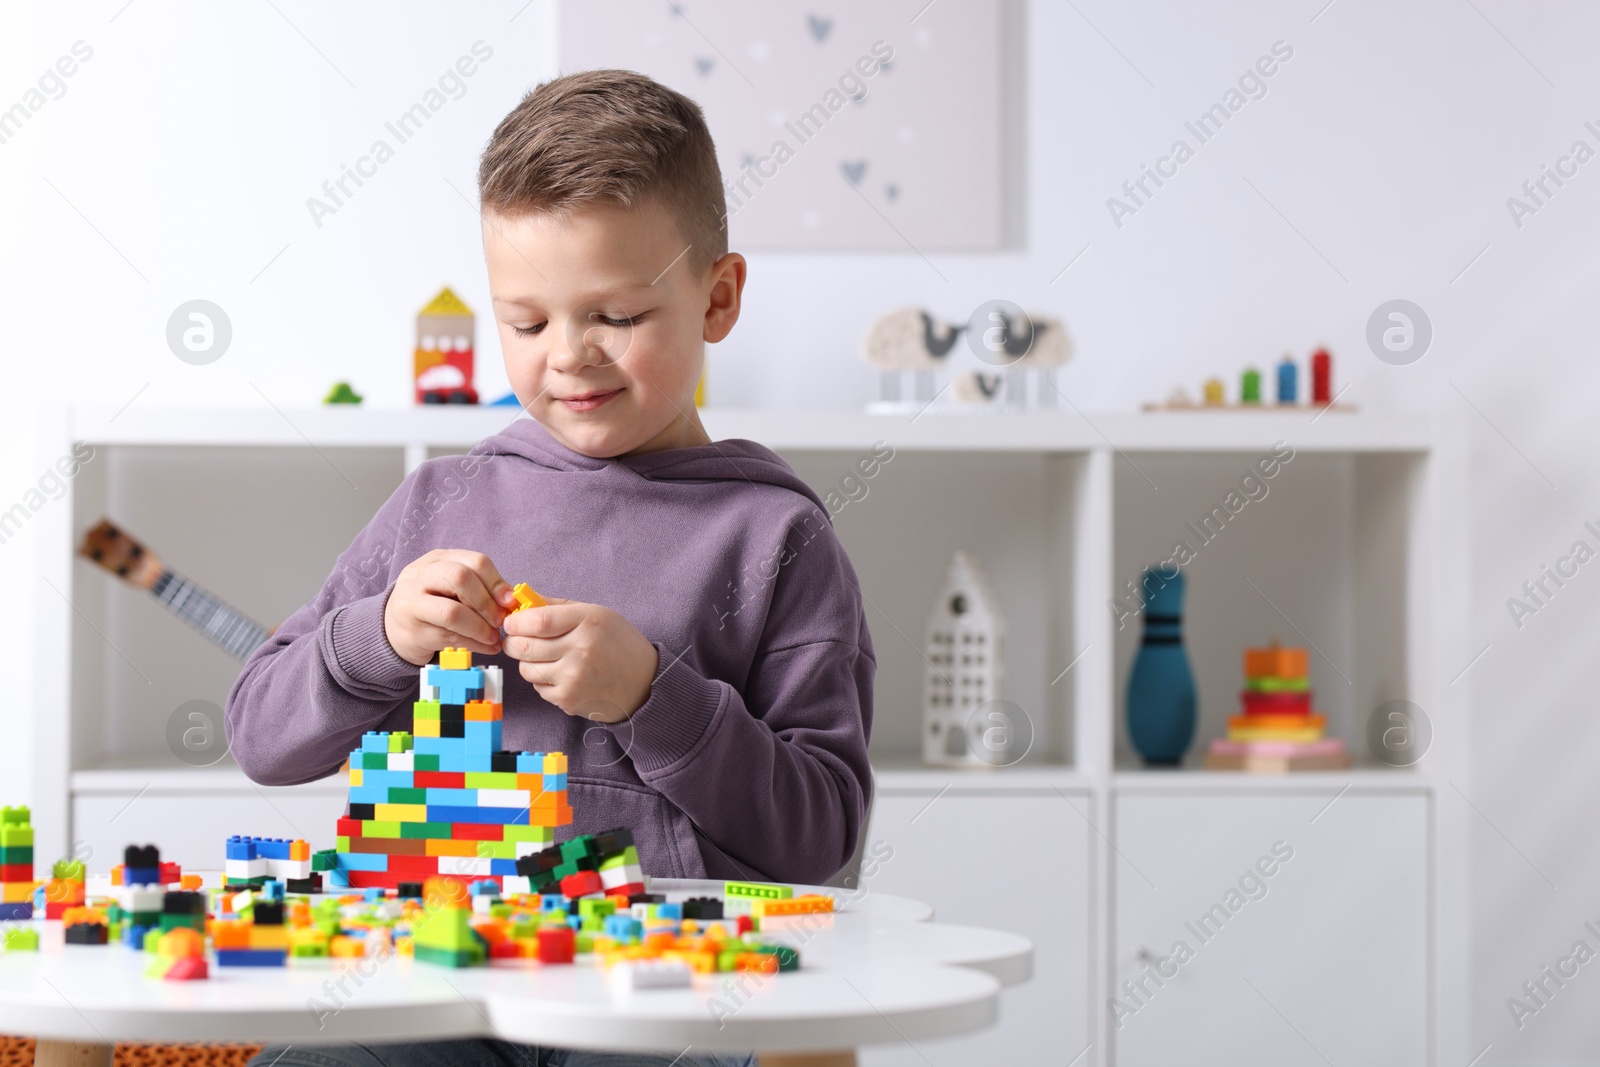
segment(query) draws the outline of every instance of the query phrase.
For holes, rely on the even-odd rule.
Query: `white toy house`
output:
[[[976,559],[959,550],[953,558],[944,588],[927,624],[925,657],[927,662],[924,708],[923,752],[925,764],[939,766],[1005,766],[1011,762],[1012,731],[994,731],[981,709],[1004,698],[1004,649],[1005,623],[997,599]]]

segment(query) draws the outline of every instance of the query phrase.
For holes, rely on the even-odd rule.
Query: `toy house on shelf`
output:
[[[478,398],[473,382],[475,322],[473,312],[446,286],[418,314],[416,322],[416,346],[414,354],[414,376],[415,402],[419,404],[477,404]]]
[[[924,763],[940,766],[992,766],[1005,761],[1005,753],[978,752],[985,739],[979,708],[1004,697],[1004,650],[1005,624],[997,599],[977,561],[964,552],[956,552],[945,585],[928,623],[926,632],[923,747]]]

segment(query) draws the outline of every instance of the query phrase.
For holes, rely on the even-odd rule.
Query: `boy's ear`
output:
[[[730,333],[739,316],[743,287],[746,279],[747,265],[745,258],[738,253],[728,252],[713,263],[708,270],[709,287],[702,339],[710,344],[720,342]]]

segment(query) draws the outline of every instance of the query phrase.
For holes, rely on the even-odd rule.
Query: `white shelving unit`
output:
[[[922,1049],[935,1062],[999,1061],[1066,1062],[1087,1045],[1081,1064],[1191,1062],[1212,990],[1202,968],[1271,975],[1273,957],[1229,959],[1270,930],[1278,943],[1329,920],[1382,928],[1386,877],[1418,897],[1405,903],[1422,929],[1381,939],[1393,958],[1352,961],[1350,982],[1375,966],[1424,983],[1395,997],[1411,1015],[1366,1028],[1388,1044],[1369,1048],[1338,997],[1274,1004],[1340,1062],[1466,1063],[1466,835],[1440,802],[1469,767],[1463,698],[1449,681],[1472,658],[1464,640],[1466,456],[1458,427],[1432,416],[1293,411],[1128,414],[928,412],[919,416],[708,409],[701,414],[714,439],[749,437],[777,450],[819,491],[847,500],[834,519],[861,578],[879,662],[872,750],[879,789],[869,840],[893,852],[869,874],[869,885],[928,898],[951,921],[1006,921],[954,871],[969,840],[986,877],[1018,883],[1017,907],[1059,890],[1058,921],[1047,930],[1018,926],[1040,941],[1040,980],[1011,993],[997,1033]],[[159,844],[191,832],[204,855],[215,854],[214,828],[329,838],[343,790],[337,779],[284,790],[256,788],[228,761],[202,770],[181,765],[165,750],[166,717],[187,699],[223,700],[238,667],[142,595],[71,556],[84,528],[108,514],[195,580],[271,624],[314,595],[338,554],[409,470],[428,457],[463,451],[507,422],[505,409],[153,410],[68,410],[41,445],[50,460],[82,442],[96,450],[61,504],[39,513],[42,576],[64,595],[41,594],[36,823],[41,856],[82,842],[113,849],[149,830]],[[1139,628],[1118,625],[1108,604],[1123,583],[1166,556],[1192,523],[1281,441],[1295,456],[1215,537],[1193,547],[1184,633],[1202,696],[1194,759],[1236,706],[1241,648],[1273,640],[1313,647],[1312,677],[1320,708],[1357,758],[1351,772],[1274,777],[1141,768],[1126,742],[1119,707]],[[1008,617],[1008,693],[1031,720],[1035,741],[1020,765],[982,772],[921,767],[922,627],[955,549],[980,557]],[[1140,968],[1136,951],[1177,938],[1166,917],[1198,912],[1227,886],[1206,883],[1210,861],[1242,869],[1276,835],[1295,840],[1308,859],[1238,922],[1258,929],[1196,962],[1119,1029],[1107,1003]],[[1385,767],[1365,743],[1367,715],[1391,698],[1421,705],[1434,727],[1432,748],[1415,768]],[[853,465],[884,441],[895,455],[869,480]],[[1347,870],[1342,882],[1294,887],[1299,870]],[[870,1063],[922,1062],[914,1052],[870,1053]],[[1385,812],[1416,833],[1383,836]]]

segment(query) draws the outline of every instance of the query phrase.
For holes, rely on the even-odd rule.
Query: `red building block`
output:
[[[566,877],[560,881],[561,892],[569,899],[573,899],[592,894],[602,893],[604,888],[599,873],[595,871],[579,871],[574,874]]]
[[[544,964],[570,963],[574,962],[576,941],[574,931],[568,927],[543,928],[537,932],[538,947],[538,959]]]

